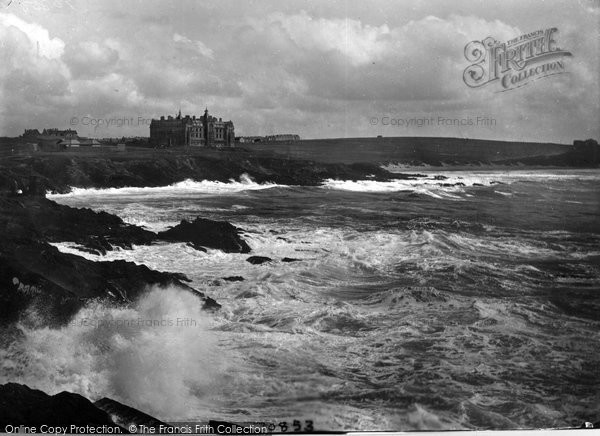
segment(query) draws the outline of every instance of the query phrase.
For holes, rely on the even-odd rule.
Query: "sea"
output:
[[[197,421],[262,422],[304,430],[420,430],[544,428],[569,427],[600,419],[600,170],[496,170],[477,168],[461,171],[438,169],[396,170],[421,176],[384,182],[371,180],[327,180],[315,187],[255,183],[246,173],[229,182],[187,180],[165,187],[102,189],[75,189],[67,194],[51,194],[47,197],[66,205],[106,211],[150,230],[160,231],[197,216],[234,223],[252,249],[252,254],[233,254],[211,249],[204,253],[182,243],[159,243],[108,252],[105,256],[83,253],[71,240],[55,244],[61,250],[96,261],[127,260],[159,270],[186,274],[191,286],[220,302],[220,311],[204,312],[196,295],[176,287],[152,288],[128,307],[116,307],[104,301],[91,302],[65,327],[52,329],[21,326],[23,339],[2,352],[5,377],[54,394],[67,389],[94,400],[107,396],[168,422]],[[268,256],[272,261],[258,265],[247,262],[249,255]]]

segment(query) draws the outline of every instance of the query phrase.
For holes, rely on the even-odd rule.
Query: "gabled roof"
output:
[[[61,142],[61,144],[68,146],[77,146],[81,145],[80,141],[76,139],[63,139]]]

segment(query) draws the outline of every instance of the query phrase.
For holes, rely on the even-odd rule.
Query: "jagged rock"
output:
[[[34,240],[42,239],[51,242],[71,241],[100,253],[112,250],[114,245],[124,248],[131,248],[131,244],[141,245],[150,243],[157,238],[155,234],[140,227],[124,223],[119,217],[103,212],[96,212],[86,208],[78,209],[58,204],[41,196],[32,197],[26,196],[12,197],[0,196],[0,208],[3,212],[0,216],[0,226],[11,230],[3,234],[11,239]]]
[[[228,276],[230,277],[226,277],[222,278],[223,280],[231,282],[240,282],[245,280],[243,277],[239,276]]]
[[[268,262],[272,262],[272,259],[268,257],[262,256],[251,256],[246,259],[246,261],[250,263],[255,265],[259,265]]]
[[[215,309],[220,307],[219,303],[184,283],[190,280],[182,274],[154,271],[145,266],[121,260],[109,262],[94,262],[79,256],[60,252],[57,248],[42,242],[32,242],[28,244],[4,245],[3,250],[10,249],[10,254],[5,251],[0,253],[0,324],[16,321],[22,312],[29,307],[40,310],[49,325],[60,325],[65,323],[89,300],[98,298],[107,299],[118,304],[125,304],[135,300],[144,293],[149,285],[167,286],[174,285],[196,294],[205,309]]]
[[[303,259],[300,259],[284,257],[282,260],[282,262],[288,263],[301,261]]]
[[[166,231],[158,233],[158,238],[166,241],[187,242],[194,244],[194,246],[201,246],[220,249],[226,252],[245,253],[250,253],[250,248],[244,240],[239,235],[239,229],[227,222],[215,221],[198,217],[192,222],[182,220],[180,224]]]
[[[14,383],[8,383],[0,386],[0,428],[5,429],[6,425],[18,426],[23,425],[39,427],[44,424],[50,426],[68,426],[73,425],[84,426],[88,425],[97,426],[107,425],[114,428],[116,425],[105,411],[98,408],[87,399],[78,394],[64,392],[51,396],[39,390],[32,389],[25,385]],[[125,429],[120,430],[127,433]]]

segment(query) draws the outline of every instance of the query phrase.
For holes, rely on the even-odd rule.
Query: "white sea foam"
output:
[[[600,170],[596,169],[554,169],[550,171],[541,169],[487,170],[480,167],[475,167],[471,170],[459,170],[437,169],[433,167],[423,168],[416,168],[394,167],[384,166],[383,168],[393,173],[400,174],[406,174],[417,173],[430,178],[437,175],[446,177],[448,182],[457,180],[465,182],[467,184],[487,181],[492,180],[508,183],[519,181],[540,181],[545,180],[568,181],[589,181],[600,180]]]
[[[225,194],[251,190],[259,190],[286,186],[273,183],[267,183],[261,184],[254,182],[248,174],[244,173],[239,178],[239,182],[231,178],[228,183],[216,181],[203,180],[199,182],[189,179],[167,186],[153,187],[131,187],[98,189],[94,188],[81,188],[73,187],[69,193],[61,194],[46,193],[46,197],[52,199],[69,197],[90,196],[137,196],[150,194],[161,197],[166,196],[192,194]]]
[[[327,189],[342,190],[356,192],[393,192],[408,191],[427,195],[435,198],[458,199],[463,198],[456,193],[464,193],[464,188],[473,187],[510,185],[519,182],[530,182],[546,180],[559,182],[564,181],[600,181],[600,171],[594,170],[571,172],[567,170],[551,172],[527,170],[503,171],[435,171],[431,170],[425,171],[417,170],[423,176],[412,179],[395,179],[385,182],[370,180],[344,180],[328,179],[324,181],[322,186]],[[511,193],[496,191],[500,194],[507,196],[513,195]],[[406,172],[399,169],[396,173]]]
[[[341,190],[355,192],[396,192],[407,191],[427,195],[439,199],[462,199],[456,193],[463,192],[463,186],[441,186],[444,184],[464,183],[462,180],[458,181],[438,180],[421,178],[423,179],[406,180],[400,179],[384,182],[369,180],[357,180],[359,181],[326,179],[321,187],[328,189]]]

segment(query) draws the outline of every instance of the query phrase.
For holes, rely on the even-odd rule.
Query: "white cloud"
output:
[[[277,25],[281,26],[297,47],[312,52],[322,52],[337,51],[347,58],[352,65],[362,65],[380,57],[385,52],[385,43],[384,39],[390,32],[387,25],[373,26],[363,24],[360,20],[348,18],[342,19],[336,19],[314,18],[304,11],[299,14],[289,15],[278,13],[271,14],[263,25],[270,27]]]
[[[29,51],[33,51],[37,54],[39,49],[39,55],[51,59],[57,59],[61,57],[64,51],[65,44],[60,38],[51,38],[47,29],[35,23],[29,23],[14,15],[9,13],[4,13],[0,12],[0,27],[5,28],[13,27],[19,30],[26,35],[29,41]]]
[[[192,47],[199,53],[203,56],[213,59],[214,55],[213,50],[208,47],[202,42],[198,40],[194,41],[182,35],[175,33],[173,36],[173,41],[180,43],[184,45]]]

